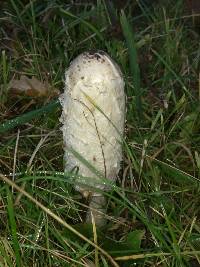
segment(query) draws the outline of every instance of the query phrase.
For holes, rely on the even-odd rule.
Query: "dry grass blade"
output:
[[[96,244],[98,244],[97,239],[97,233],[96,228],[95,219],[92,212],[91,211],[92,221],[93,228],[94,242]],[[98,252],[98,251],[95,247],[95,266],[98,267],[99,267]]]
[[[173,253],[165,253],[161,252],[159,253],[155,253],[139,254],[127,256],[117,257],[116,256],[115,260],[122,261],[133,260],[147,258],[155,257],[168,256],[173,256]],[[195,255],[200,254],[200,251],[184,251],[179,253],[181,254],[179,255]]]

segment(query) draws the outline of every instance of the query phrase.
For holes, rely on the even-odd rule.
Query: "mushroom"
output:
[[[111,183],[115,181],[120,168],[120,163],[122,159],[122,152],[121,137],[123,136],[125,115],[125,104],[124,81],[119,66],[112,60],[108,54],[99,50],[98,51],[84,52],[72,61],[65,75],[65,87],[64,92],[60,98],[63,109],[61,119],[65,153],[65,170],[68,171],[76,167],[80,176],[74,181],[75,185],[75,189],[82,193],[83,196],[90,199],[89,210],[87,214],[86,221],[91,223],[91,212],[97,226],[105,224],[104,217],[100,211],[104,212],[106,208],[106,200],[101,191],[110,189]]]

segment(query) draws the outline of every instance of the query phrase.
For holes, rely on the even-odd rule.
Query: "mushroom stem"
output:
[[[92,221],[92,215],[94,220],[96,226],[100,227],[104,226],[106,224],[106,220],[105,216],[106,212],[106,205],[107,203],[106,198],[104,195],[100,195],[101,194],[97,195],[93,195],[90,200],[88,212],[87,210],[86,221],[86,223],[91,223]]]

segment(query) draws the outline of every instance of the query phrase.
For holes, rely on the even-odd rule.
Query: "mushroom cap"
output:
[[[60,98],[63,109],[61,120],[63,124],[62,128],[65,148],[65,169],[68,171],[76,166],[79,168],[79,174],[86,178],[76,179],[75,184],[76,189],[80,191],[84,194],[93,191],[94,188],[109,189],[105,179],[102,179],[96,174],[78,158],[74,154],[72,150],[76,152],[97,170],[108,180],[115,181],[120,167],[120,162],[122,158],[122,151],[121,140],[124,130],[125,106],[124,81],[119,67],[104,51],[84,52],[73,60],[65,75],[65,88],[64,93]]]
[[[102,51],[96,51],[98,52],[93,51],[95,52],[87,52],[80,54],[77,58],[72,61],[68,70],[66,74],[66,83],[67,81],[69,87],[73,88],[75,86],[77,82],[86,79],[88,80],[92,83],[102,83],[103,80],[106,79],[106,82],[113,82],[113,80],[119,79],[120,82],[123,81],[121,71],[118,65],[112,60],[108,54]]]

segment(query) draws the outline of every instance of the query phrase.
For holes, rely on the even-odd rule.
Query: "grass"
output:
[[[0,21],[2,25],[0,29],[0,121],[0,168],[1,172],[0,201],[0,266],[159,266],[179,267],[200,266],[200,211],[199,207],[200,179],[200,112],[199,103],[200,99],[199,60],[200,52],[198,32],[192,16],[188,16],[183,1],[162,1],[149,7],[146,1],[128,1],[123,7],[119,4],[110,4],[106,1],[100,0],[95,3],[77,1],[74,5],[69,1],[10,1],[1,2]],[[67,178],[63,171],[63,158],[62,137],[59,120],[61,109],[57,102],[54,89],[62,91],[63,87],[64,72],[72,59],[82,52],[89,49],[101,49],[107,51],[121,66],[126,83],[127,105],[127,113],[126,132],[123,163],[117,182],[112,191],[105,193],[108,199],[107,210],[108,225],[103,229],[98,229],[83,222],[84,215],[87,205],[73,187],[74,178],[78,177],[77,173],[68,173]],[[22,75],[33,76],[50,85],[50,90],[46,98],[39,98],[26,95],[17,95],[9,90],[9,81]]]

